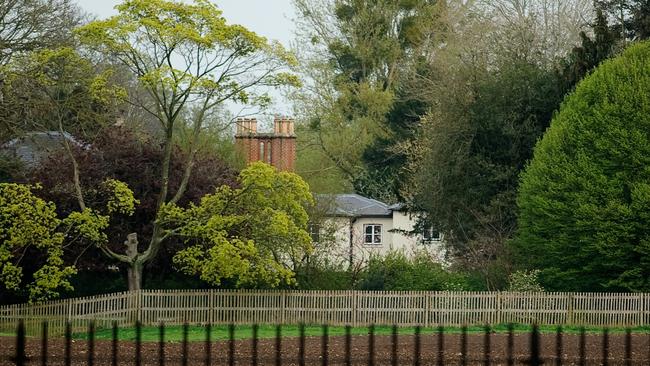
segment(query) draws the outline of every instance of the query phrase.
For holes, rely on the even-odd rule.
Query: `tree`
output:
[[[584,2],[530,2],[505,0],[487,3],[482,2],[464,7],[447,7],[446,18],[450,28],[444,37],[446,46],[431,50],[427,60],[428,72],[413,76],[409,93],[420,97],[429,107],[414,138],[401,145],[408,156],[405,175],[408,180],[402,186],[402,196],[408,199],[410,210],[426,212],[426,221],[445,234],[445,242],[456,266],[480,275],[487,289],[499,289],[505,285],[510,266],[506,243],[516,231],[516,195],[519,174],[532,154],[534,144],[548,126],[554,112],[558,107],[564,91],[556,72],[558,56],[571,52],[570,41],[578,36],[575,24],[556,25],[557,19],[573,18],[580,14]],[[569,13],[556,13],[565,7],[572,9]]]
[[[650,172],[647,168],[650,162],[650,141],[647,133],[649,129],[650,43],[644,42],[629,47],[621,56],[604,63],[578,85],[575,92],[566,99],[547,132],[536,146],[533,159],[522,175],[518,199],[519,213],[517,237],[512,244],[518,264],[524,268],[541,270],[540,279],[545,288],[552,290],[591,291],[650,291],[650,241],[648,208],[650,204]]]
[[[223,279],[235,279],[239,286],[264,285],[275,287],[282,283],[289,284],[293,283],[294,270],[301,259],[311,251],[311,238],[306,230],[308,218],[306,208],[314,204],[308,185],[295,173],[279,172],[267,164],[259,162],[252,164],[241,172],[238,179],[239,187],[222,186],[213,193],[203,197],[198,205],[191,204],[186,210],[173,204],[166,204],[159,217],[159,222],[168,232],[183,239],[188,246],[174,256],[174,263],[186,274],[199,275],[202,280],[214,285],[219,285]]]
[[[160,142],[149,134],[124,126],[112,126],[102,130],[90,146],[73,148],[74,158],[81,173],[80,182],[87,207],[97,211],[103,210],[106,205],[106,192],[97,189],[107,177],[126,183],[140,202],[135,208],[134,215],[111,215],[109,225],[104,232],[111,238],[122,238],[137,230],[142,240],[149,240],[152,233],[152,226],[157,214],[157,193],[160,188],[159,176],[163,150]],[[72,172],[74,168],[66,152],[61,151],[51,155],[36,168],[27,174],[29,182],[39,183],[44,187],[39,196],[55,203],[60,215],[66,215],[78,210],[78,206]],[[203,196],[213,192],[222,185],[236,186],[237,172],[211,151],[200,151],[196,156],[194,170],[187,190],[178,205],[185,206],[190,202],[198,203]],[[102,272],[107,270],[106,260],[101,253],[93,249],[96,244],[86,241],[78,241],[65,247],[66,260],[77,265],[80,269]],[[148,268],[161,275],[168,273],[172,268],[171,257],[184,246],[179,240],[170,237],[158,258],[149,263]],[[182,178],[182,167],[187,158],[187,150],[175,145],[172,153],[171,162],[170,188],[177,189]],[[107,242],[107,246],[114,251],[120,250],[121,243]]]
[[[113,73],[108,69],[102,69],[70,48],[65,47],[53,49],[44,49],[16,57],[14,61],[2,68],[5,78],[2,88],[3,98],[0,102],[1,128],[0,137],[3,141],[32,131],[51,131],[68,132],[85,141],[92,141],[98,132],[107,125],[115,122],[117,108],[124,96],[124,90],[112,81]]]
[[[406,135],[417,113],[408,108],[405,102],[395,109],[396,97],[403,97],[398,92],[402,75],[410,70],[424,44],[435,43],[430,36],[440,8],[435,1],[422,0],[399,2],[387,0],[378,1],[356,0],[317,2],[309,0],[298,0],[294,3],[302,16],[301,29],[303,38],[312,45],[304,58],[304,72],[311,84],[296,97],[298,106],[314,136],[306,143],[318,147],[358,193],[389,201],[397,201],[395,171],[400,165],[400,158],[394,158],[393,146]],[[387,177],[395,184],[388,184],[382,179]]]
[[[610,57],[613,53],[618,39],[616,34],[610,28],[608,21],[601,8],[597,8],[595,22],[592,27],[593,29],[593,39],[584,32],[580,33],[581,40],[581,45],[574,48],[565,61],[564,67],[561,71],[561,76],[565,83],[564,89],[570,90],[589,72],[604,60]]]
[[[618,39],[624,42],[630,41],[647,39],[650,35],[650,1],[646,0],[595,0],[596,5],[606,13],[612,21],[612,31],[616,33]]]
[[[170,192],[171,160],[177,124],[183,111],[191,117],[192,141],[198,141],[206,117],[210,111],[227,101],[258,105],[268,103],[268,95],[255,93],[257,89],[267,86],[296,85],[297,80],[294,76],[282,71],[295,60],[278,43],[270,44],[263,38],[238,25],[228,25],[217,7],[205,0],[198,0],[192,4],[161,0],[128,0],[117,7],[118,15],[102,21],[94,21],[79,29],[78,33],[83,43],[118,60],[137,76],[141,87],[147,92],[148,98],[144,100],[136,97],[128,101],[146,111],[159,121],[163,134],[163,154],[160,163],[160,186],[156,205],[158,212],[168,205],[178,203],[186,192],[198,150],[197,144],[193,144],[182,167],[182,178],[177,189]],[[141,287],[143,265],[155,258],[169,235],[156,219],[152,224],[152,235],[142,251],[135,232],[128,235],[128,254],[121,254],[104,245],[101,249],[108,257],[129,265],[129,288],[135,290]]]
[[[0,281],[7,290],[17,291],[21,289],[27,289],[30,301],[46,300],[57,296],[59,290],[70,290],[69,277],[76,273],[75,267],[64,266],[62,257],[63,251],[64,234],[59,231],[63,223],[57,216],[54,205],[35,196],[31,191],[34,187],[3,182],[0,186]],[[37,260],[25,261],[25,258],[39,258],[43,259],[44,263],[38,264]],[[31,272],[32,282],[25,278],[25,274]]]
[[[0,65],[6,65],[16,55],[47,48],[57,48],[63,46],[69,46],[73,41],[72,30],[81,23],[83,16],[78,7],[70,0],[3,0],[0,4]]]

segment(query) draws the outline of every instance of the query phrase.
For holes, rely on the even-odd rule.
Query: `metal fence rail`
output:
[[[235,340],[235,324],[229,324],[226,340],[216,342],[211,339],[211,324],[204,325],[204,342],[190,342],[188,336],[190,328],[187,322],[182,326],[182,342],[165,343],[165,325],[159,324],[157,342],[143,342],[141,323],[135,323],[133,340],[125,341],[118,338],[118,323],[113,323],[110,341],[97,341],[95,322],[89,321],[83,339],[76,338],[73,343],[72,324],[67,322],[64,339],[48,340],[48,323],[42,323],[40,339],[27,339],[25,323],[19,320],[15,338],[15,347],[8,352],[6,347],[1,348],[6,354],[0,354],[0,364],[29,365],[160,365],[276,365],[346,365],[438,365],[509,365],[627,365],[650,365],[650,334],[633,334],[630,328],[613,340],[606,327],[600,334],[590,334],[590,343],[583,327],[578,334],[565,334],[559,326],[554,334],[540,334],[538,326],[532,325],[530,333],[515,335],[513,325],[509,326],[506,335],[497,341],[490,326],[485,326],[482,333],[468,334],[466,326],[461,328],[460,334],[450,335],[441,325],[434,333],[423,336],[421,327],[416,327],[412,333],[404,334],[394,325],[390,335],[376,335],[374,324],[369,326],[367,334],[353,337],[350,326],[346,326],[344,336],[330,337],[327,325],[323,325],[319,336],[307,337],[304,324],[299,326],[298,338],[283,338],[281,326],[276,325],[274,339],[259,339],[257,325],[252,325],[252,336],[246,339]],[[578,345],[568,343],[568,337],[578,338]],[[542,342],[543,335],[547,343]]]
[[[37,305],[13,305],[0,307],[0,333],[12,330],[19,319],[25,319],[26,334],[39,334],[41,321],[48,320],[51,334],[63,334],[66,322],[71,322],[73,330],[83,326],[87,320],[93,319],[98,327],[110,327],[114,321],[121,327],[138,321],[145,325],[155,325],[161,322],[180,325],[186,322],[193,324],[317,324],[367,326],[371,324],[408,326],[504,324],[508,323],[621,327],[650,326],[650,295],[641,293],[558,293],[554,292],[534,293],[492,292],[395,292],[327,291],[169,290],[144,290],[81,298],[53,301]]]

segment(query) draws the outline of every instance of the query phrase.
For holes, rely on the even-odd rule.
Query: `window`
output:
[[[318,224],[309,224],[308,226],[308,230],[312,240],[312,243],[319,243],[320,241],[320,236],[321,226]]]
[[[364,244],[373,245],[382,244],[382,225],[378,224],[368,224],[364,226]]]
[[[429,243],[439,241],[443,240],[442,239],[441,233],[437,230],[436,230],[431,226],[429,226],[424,228],[423,233],[423,242],[425,243]]]

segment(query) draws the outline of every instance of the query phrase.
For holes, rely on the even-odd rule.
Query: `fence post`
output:
[[[286,318],[286,290],[282,290],[281,295],[281,320],[280,324],[285,324]]]
[[[352,294],[352,325],[356,327],[358,319],[357,320],[358,302],[358,291],[354,290]]]
[[[425,311],[424,318],[425,328],[428,328],[430,323],[431,303],[431,296],[430,292],[425,292]]]
[[[143,294],[143,290],[141,289],[140,288],[137,292],[137,300],[136,304],[137,312],[137,321],[138,323],[142,323],[142,312]]]
[[[567,320],[566,318],[567,325],[572,325],[574,322],[574,308],[573,310],[574,294],[569,292],[568,296],[567,309]]]
[[[636,325],[634,326],[644,326],[645,317],[644,316],[645,311],[648,311],[645,309],[644,294],[640,292],[639,297],[639,319]]]
[[[501,293],[500,291],[496,293],[496,324],[500,324],[502,323],[501,308],[502,307],[501,300]]]
[[[208,312],[209,310],[208,317],[208,321],[210,325],[215,323],[214,322],[214,296],[215,292],[214,289],[210,289],[208,295]]]

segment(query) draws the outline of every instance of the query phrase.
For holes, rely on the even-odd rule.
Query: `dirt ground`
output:
[[[650,365],[650,335],[634,334],[632,338],[632,354],[631,365]],[[421,340],[421,365],[438,365],[438,344],[436,335],[422,335]],[[484,336],[479,334],[469,334],[467,365],[484,365]],[[444,348],[444,365],[461,365],[460,335],[445,335]],[[601,335],[587,334],[586,339],[587,365],[602,365],[603,348]],[[506,365],[507,334],[491,334],[491,365]],[[625,365],[624,334],[609,334],[609,365]],[[376,336],[374,365],[391,365],[392,341],[391,336]],[[414,365],[414,336],[403,335],[398,338],[398,365]],[[562,365],[579,365],[579,336],[565,334]],[[305,365],[322,365],[322,345],[320,337],[308,337],[305,341]],[[354,336],[352,340],[352,365],[368,365],[368,336]],[[287,338],[282,341],[282,365],[299,365],[299,339]],[[329,365],[344,365],[345,337],[330,337],[328,357]],[[258,365],[275,365],[275,340],[263,338],[258,345]],[[252,340],[235,341],[235,365],[252,365]],[[94,347],[94,365],[111,365],[112,345],[110,341],[96,341]],[[541,354],[545,365],[555,365],[555,336],[551,334],[541,334]],[[525,365],[529,348],[529,335],[517,334],[514,339],[515,365]],[[47,365],[64,365],[64,342],[60,339],[49,340]],[[15,338],[0,337],[0,365],[14,365]],[[206,347],[202,341],[188,344],[189,365],[205,365]],[[228,342],[214,342],[211,346],[212,365],[228,365]],[[141,351],[143,365],[160,365],[158,343],[143,343]],[[181,365],[182,343],[164,343],[165,365]],[[118,350],[119,365],[135,365],[135,348],[133,342],[120,342]],[[86,341],[73,340],[72,365],[88,365],[88,352]],[[42,365],[41,352],[41,341],[37,339],[27,339],[27,365]]]

